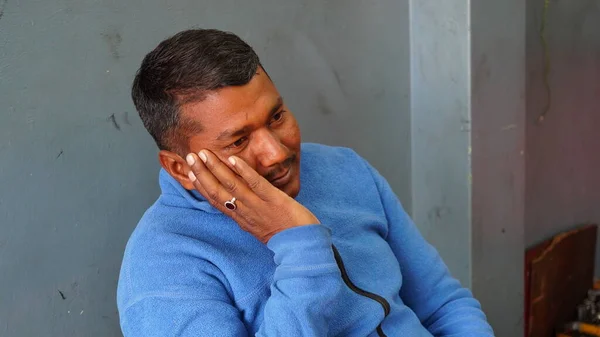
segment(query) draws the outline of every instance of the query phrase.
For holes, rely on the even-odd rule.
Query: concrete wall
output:
[[[560,0],[551,1],[548,9],[546,33],[550,63],[548,82],[550,86],[549,96],[544,84],[544,60],[545,52],[540,37],[543,8],[543,1],[531,1],[527,2],[527,77],[526,218],[525,236],[527,245],[531,246],[560,232],[582,224],[591,223],[600,224],[600,2],[595,0],[580,0],[576,1]],[[542,124],[537,122],[548,103],[549,108]]]
[[[523,286],[525,173],[525,159],[523,153],[525,145],[525,35],[525,3],[521,0],[506,0],[500,1],[489,0],[485,1],[471,1],[471,66],[472,182],[472,229],[471,233],[472,259],[472,289],[482,303],[497,336],[520,336],[523,332]]]
[[[469,5],[467,1],[411,0],[411,65],[412,185],[413,218],[423,233],[440,252],[455,276],[467,287],[471,287],[470,234],[470,130],[470,69]]]
[[[309,0],[290,2],[270,0],[254,1],[147,1],[77,0],[17,1],[0,1],[0,336],[119,336],[115,300],[115,289],[121,256],[126,240],[144,210],[158,196],[156,150],[133,109],[129,96],[130,83],[143,55],[165,37],[190,26],[212,27],[235,31],[254,45],[289,104],[298,117],[306,140],[353,147],[370,160],[389,180],[409,210],[411,193],[410,178],[409,49],[408,1],[323,1]]]
[[[411,95],[413,212],[415,219],[428,239],[438,248],[455,276],[474,291],[498,336],[517,336],[522,334],[523,299],[524,197],[525,81],[525,5],[521,0],[490,1],[467,1],[412,0],[411,4]]]

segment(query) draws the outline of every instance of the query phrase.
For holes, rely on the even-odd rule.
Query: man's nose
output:
[[[279,139],[279,137],[269,130],[260,130],[256,138],[255,151],[258,161],[263,168],[268,168],[281,163],[286,160],[289,155],[288,149],[283,145]]]

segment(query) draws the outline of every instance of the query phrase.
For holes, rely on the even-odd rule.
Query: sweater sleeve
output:
[[[462,287],[458,281],[451,276],[447,267],[434,247],[427,242],[402,207],[400,202],[386,180],[371,165],[364,161],[371,173],[376,183],[388,222],[388,235],[386,239],[394,253],[399,263],[403,278],[403,282],[400,293],[402,299],[416,314],[424,326],[435,336],[479,336],[483,337],[493,336],[493,332],[482,311],[479,303],[468,289]]]
[[[272,237],[267,246],[274,252],[274,258],[277,265],[271,287],[271,297],[267,300],[264,310],[263,322],[255,336],[326,336],[328,332],[328,321],[331,317],[333,305],[341,287],[340,272],[336,264],[331,247],[331,235],[329,230],[321,225],[310,225],[285,230]],[[226,290],[221,283],[207,272],[207,277],[202,278],[202,294],[198,294],[163,292],[145,295],[126,307],[121,314],[121,326],[125,337],[159,336],[165,337],[218,336],[248,336],[248,332],[240,317],[241,313],[230,300]]]

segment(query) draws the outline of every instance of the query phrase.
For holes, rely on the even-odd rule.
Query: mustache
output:
[[[269,181],[273,180],[273,179],[278,177],[289,169],[296,160],[297,155],[293,154],[281,163],[279,168],[278,169],[274,169],[264,175],[264,178]]]

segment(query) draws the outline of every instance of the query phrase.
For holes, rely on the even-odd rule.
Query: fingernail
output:
[[[207,160],[207,157],[205,153],[203,152],[205,151],[200,151],[199,154],[198,154],[201,159],[205,164]]]
[[[188,174],[189,179],[193,182],[197,179],[195,175],[192,171],[189,171]]]
[[[186,162],[187,160],[188,165],[192,166],[195,162],[195,160],[192,154],[188,154],[186,157]]]
[[[232,156],[233,157],[229,157],[228,160],[231,164],[231,165],[235,166],[236,165],[236,161],[234,157]]]

